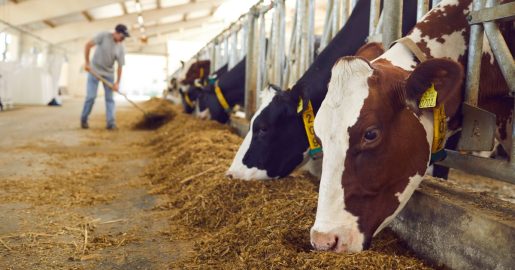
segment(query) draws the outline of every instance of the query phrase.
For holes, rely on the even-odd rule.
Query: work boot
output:
[[[81,128],[84,129],[88,129],[89,127],[88,123],[84,121],[81,121]]]
[[[114,125],[109,125],[107,126],[107,130],[114,131],[118,129],[116,125],[112,124]]]

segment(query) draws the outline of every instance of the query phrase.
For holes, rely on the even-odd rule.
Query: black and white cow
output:
[[[197,105],[197,102],[203,88],[211,82],[215,80],[227,72],[228,68],[228,65],[224,65],[213,73],[206,77],[201,79],[197,79],[193,81],[190,85],[187,85],[179,89],[183,106],[185,112],[189,114],[193,113],[196,109]]]
[[[246,62],[246,58],[243,58],[240,62],[227,72],[219,76],[216,82],[205,86],[200,93],[198,98],[199,104],[199,117],[215,120],[221,123],[226,123],[229,119],[230,111],[235,104],[243,105],[245,96],[245,82]],[[218,85],[218,96],[215,91]]]
[[[283,177],[288,175],[296,168],[309,160],[308,151],[308,141],[301,115],[296,111],[301,97],[304,105],[311,101],[315,114],[327,92],[327,87],[331,74],[331,69],[333,65],[340,57],[354,54],[365,42],[368,35],[370,0],[361,0],[356,5],[347,23],[315,60],[306,72],[292,88],[291,91],[273,91],[267,90],[263,91],[262,104],[254,116],[250,124],[250,129],[226,174],[230,177],[248,180],[253,179],[266,179]],[[416,23],[416,1],[405,1],[403,15],[403,33],[407,33]],[[319,174],[316,170],[320,162],[313,162],[314,174]]]

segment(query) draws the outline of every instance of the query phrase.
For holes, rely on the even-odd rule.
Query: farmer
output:
[[[118,24],[115,28],[115,32],[102,32],[98,34],[85,45],[85,70],[89,72],[87,82],[87,93],[81,117],[81,127],[85,129],[89,128],[88,121],[88,117],[91,112],[97,93],[99,81],[91,72],[95,73],[112,83],[114,82],[112,89],[104,83],[106,110],[107,129],[112,130],[116,129],[115,116],[115,104],[113,98],[113,91],[118,91],[122,72],[122,67],[125,62],[125,53],[122,43],[125,38],[129,36],[128,30],[126,26],[122,24]],[[90,50],[97,45],[92,61],[90,66]],[[114,79],[114,62],[118,62],[116,81]]]

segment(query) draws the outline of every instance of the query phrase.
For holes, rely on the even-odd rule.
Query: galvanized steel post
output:
[[[432,0],[432,6],[433,8],[442,1],[440,0]]]
[[[246,118],[250,121],[252,117],[256,110],[256,99],[255,101],[256,94],[257,72],[257,66],[258,52],[256,38],[256,28],[257,24],[256,21],[259,14],[257,7],[252,7],[247,16],[248,30],[246,44],[247,50],[246,61],[245,96],[245,114]]]
[[[307,48],[308,46],[307,57],[307,61],[306,66],[302,73],[304,73],[314,61],[315,49],[315,36],[314,32],[315,28],[315,0],[309,0],[308,3],[308,13],[307,11],[308,19],[308,31],[307,35],[308,35],[307,39],[308,43]],[[340,24],[338,28],[339,30],[340,28]],[[338,20],[339,22],[339,17]]]
[[[389,47],[391,43],[400,38],[402,34],[402,20],[403,0],[389,0],[384,2],[383,15],[384,16],[383,21],[382,37],[382,41],[385,48]]]
[[[380,12],[380,0],[370,0],[371,2],[370,8],[369,27],[369,36],[374,35],[374,34],[376,31],[379,20]]]
[[[423,16],[428,12],[429,4],[429,0],[417,0],[417,21],[420,21]]]
[[[467,72],[466,89],[465,98],[465,102],[473,106],[477,106],[479,89],[479,81],[480,73],[481,61],[483,46],[483,26],[480,24],[471,25],[470,32],[470,36],[468,54]],[[484,0],[474,0],[473,5],[473,10],[480,10],[483,6]]]

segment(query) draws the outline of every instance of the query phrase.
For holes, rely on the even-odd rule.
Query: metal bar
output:
[[[515,17],[515,2],[513,2],[486,8],[479,10],[475,10],[470,13],[468,18],[469,20],[469,24],[476,24],[489,21],[500,20],[498,19],[507,20],[513,20]]]
[[[432,0],[432,8],[433,8],[442,1],[440,0]]]
[[[216,48],[216,44],[213,43],[209,50],[210,52],[210,69],[213,71],[216,63],[216,55],[217,57]]]
[[[334,17],[333,14],[334,4],[334,0],[327,0],[327,6],[325,18],[324,23],[324,30],[321,39],[320,48],[319,46],[319,51],[321,51],[326,47],[330,40],[331,36],[332,25],[332,21]]]
[[[228,69],[230,69],[234,66],[235,66],[237,62],[239,62],[238,57],[239,50],[238,52],[238,31],[234,31],[231,35],[231,39],[230,41],[231,47],[229,51],[230,55],[228,66]]]
[[[420,21],[423,16],[428,12],[429,4],[429,0],[417,0],[417,21]]]
[[[479,86],[480,76],[481,62],[483,47],[483,25],[472,25],[470,31],[470,36],[468,53],[467,74],[466,87],[465,98],[465,102],[473,106],[477,106],[478,102]],[[480,10],[483,6],[484,0],[474,0],[472,10]]]
[[[342,21],[343,25],[345,25],[350,15],[352,9],[349,8],[350,4],[350,0],[341,0],[341,7]]]
[[[339,29],[341,29],[342,25],[342,13],[340,12],[341,8],[342,0],[334,0],[333,7],[333,16],[332,18],[333,26],[331,29],[330,35],[331,39],[338,33]]]
[[[262,11],[259,15],[259,24],[258,39],[257,37],[258,43],[258,47],[257,70],[256,94],[255,98],[256,102],[256,108],[260,107],[259,106],[259,93],[263,88],[266,78],[266,28],[265,15]]]
[[[307,60],[306,66],[302,73],[304,73],[314,61],[315,45],[315,36],[314,32],[315,24],[315,0],[309,0],[307,14],[308,12],[308,35],[307,39],[308,43],[307,45],[308,49],[307,54],[306,56]]]
[[[446,150],[447,156],[444,160],[436,163],[439,165],[464,171],[471,174],[476,174],[501,180],[515,185],[515,166],[510,163],[488,158],[484,158],[470,155],[463,155],[456,151]],[[513,148],[512,150],[512,156],[513,154]]]
[[[229,50],[229,41],[230,35],[227,35],[224,39],[224,59],[223,64],[219,65],[219,68],[229,63],[229,57],[230,59]],[[214,71],[215,70],[211,71],[214,72]]]
[[[506,42],[502,36],[497,24],[494,22],[484,22],[484,29],[489,42],[496,60],[505,79],[512,93],[515,93],[515,64],[512,56]]]
[[[297,18],[298,16],[296,11],[294,14],[293,22],[292,31],[290,39],[290,43],[288,53],[288,58],[286,66],[284,72],[285,76],[286,76],[284,81],[283,82],[282,88],[284,89],[288,88],[289,84],[291,84],[292,78],[293,69],[292,67],[295,62],[295,50],[297,35]],[[297,8],[298,6],[298,0],[297,1]]]
[[[274,63],[275,65],[274,71],[277,77],[274,81],[277,85],[282,86],[284,81],[283,71],[285,64],[285,42],[286,44],[285,35],[286,22],[285,13],[285,0],[278,0],[279,18],[279,26],[277,36],[277,49],[275,61]]]
[[[248,14],[248,36],[246,41],[247,45],[246,66],[245,91],[245,114],[246,118],[250,121],[252,117],[256,110],[256,102],[255,97],[256,97],[257,69],[257,54],[258,54],[256,38],[256,18],[258,14],[258,7],[252,7]]]
[[[513,121],[514,118],[515,120],[515,101],[514,103],[514,107],[512,112],[512,142],[511,149],[510,162],[512,167],[515,168],[515,121]],[[515,175],[515,172],[514,173]]]
[[[358,1],[359,0],[351,0],[351,5],[350,10],[353,10]]]
[[[382,41],[385,48],[389,48],[390,44],[402,36],[402,20],[403,0],[389,0],[384,2],[384,7],[383,12],[384,20],[382,36]]]
[[[373,35],[375,33],[379,19],[380,13],[380,0],[371,0],[370,10],[369,25],[369,36]]]

